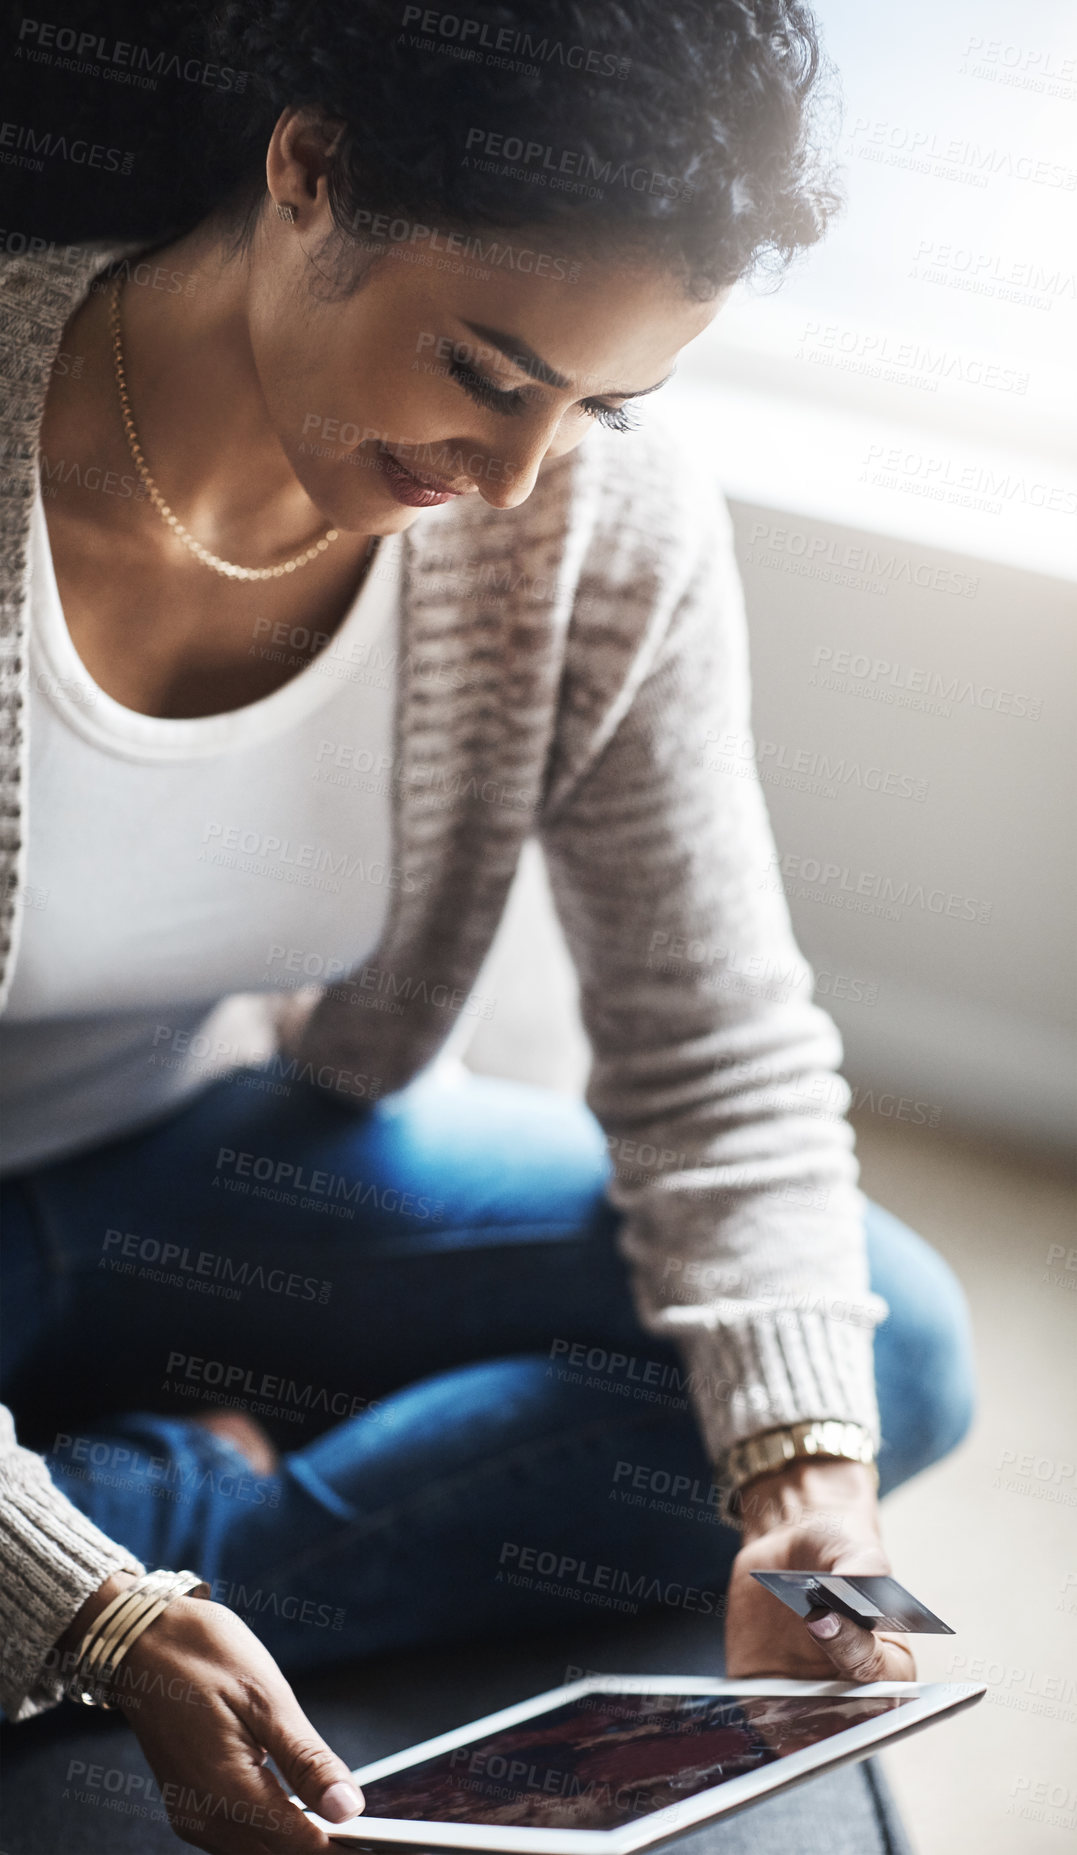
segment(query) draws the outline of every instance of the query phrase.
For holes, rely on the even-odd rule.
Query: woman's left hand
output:
[[[906,1637],[868,1630],[829,1611],[817,1611],[803,1620],[751,1577],[752,1571],[789,1570],[868,1575],[887,1574],[891,1569],[881,1538],[875,1485],[869,1471],[853,1463],[819,1462],[793,1465],[779,1474],[758,1479],[746,1490],[744,1542],[734,1561],[729,1587],[726,1623],[726,1672],[729,1677],[792,1676],[799,1679],[845,1680],[851,1683],[916,1680],[915,1662]]]

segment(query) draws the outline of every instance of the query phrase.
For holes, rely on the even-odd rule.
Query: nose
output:
[[[517,480],[511,487],[500,485],[495,487],[480,485],[480,493],[484,501],[493,508],[499,510],[507,510],[515,508],[527,500],[533,490],[538,474],[537,470],[528,473],[525,480]]]
[[[521,430],[512,445],[500,444],[496,450],[485,452],[485,468],[476,481],[476,486],[483,499],[493,508],[506,510],[521,505],[532,493],[542,464],[553,448],[558,429],[556,418],[532,428],[529,434]],[[558,445],[558,453],[566,447]]]

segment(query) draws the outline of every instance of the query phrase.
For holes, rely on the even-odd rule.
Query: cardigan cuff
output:
[[[873,1328],[888,1310],[879,1297],[866,1296],[854,1319],[792,1310],[749,1311],[715,1325],[687,1326],[678,1321],[665,1328],[665,1336],[675,1341],[687,1366],[686,1386],[712,1462],[720,1466],[733,1445],[745,1437],[796,1423],[820,1419],[837,1419],[859,1423],[879,1448],[879,1419],[874,1377]]]
[[[143,1573],[146,1568],[130,1551],[112,1541],[74,1507],[50,1481],[43,1462],[23,1449],[17,1453],[22,1476],[5,1478],[0,1549],[3,1576],[0,1605],[0,1704],[9,1721],[26,1719],[62,1701],[69,1669],[55,1646],[87,1599],[115,1572]]]

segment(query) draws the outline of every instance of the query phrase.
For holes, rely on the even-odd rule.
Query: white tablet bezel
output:
[[[353,1774],[360,1786],[507,1728],[587,1694],[635,1693],[750,1696],[903,1697],[907,1706],[849,1728],[829,1738],[629,1823],[608,1830],[579,1830],[357,1817],[344,1825],[332,1824],[308,1810],[313,1821],[338,1841],[444,1849],[507,1851],[511,1855],[632,1855],[829,1769],[865,1758],[887,1742],[903,1738],[936,1718],[971,1705],[986,1693],[984,1685],[945,1683],[879,1683],[859,1685],[779,1679],[740,1680],[638,1675],[581,1678],[355,1769]]]

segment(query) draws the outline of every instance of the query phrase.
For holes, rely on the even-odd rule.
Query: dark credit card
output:
[[[891,1576],[841,1576],[816,1572],[776,1571],[772,1572],[752,1572],[752,1576],[801,1617],[806,1617],[816,1606],[833,1611],[866,1629],[902,1632],[954,1634],[952,1630]]]

